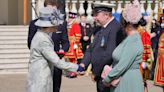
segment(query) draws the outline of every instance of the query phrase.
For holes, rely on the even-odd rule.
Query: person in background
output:
[[[93,27],[92,29],[91,24],[87,23],[86,15],[85,14],[81,14],[80,17],[80,21],[79,26],[80,24],[81,36],[82,34],[81,39],[80,41],[82,45],[82,50],[84,54],[86,50],[88,48],[89,48],[90,43],[93,42],[93,37],[94,39],[93,34]],[[90,73],[91,75],[91,64],[86,71],[85,74],[87,77]]]
[[[70,62],[74,63],[78,63],[83,57],[83,53],[81,49],[82,49],[82,46],[80,42],[81,36],[80,27],[79,22],[78,24],[76,17],[77,19],[77,13],[69,12],[68,18],[69,16],[68,21],[67,27],[68,33],[68,37],[70,44],[69,50],[68,51],[65,55],[65,58],[68,58]],[[78,77],[77,76],[76,72],[69,72],[67,75],[66,73],[67,77],[72,78]]]
[[[139,1],[138,0],[134,0],[133,4],[126,4],[123,13],[123,18],[125,19],[125,23],[124,25],[127,36],[125,40],[120,43],[112,53],[113,59],[114,60],[112,66],[113,67],[106,77],[103,80],[103,84],[107,86],[110,86],[110,92],[144,92],[144,88],[143,81],[140,71],[140,64],[142,60],[143,48],[142,42],[140,36],[140,35],[137,31],[139,24],[140,26],[140,21],[142,17]],[[115,83],[111,83],[116,79],[118,79],[120,80]]]
[[[113,51],[116,47],[123,39],[123,32],[119,23],[112,15],[112,9],[115,5],[114,4],[102,3],[94,3],[93,6],[94,6],[93,10],[93,14],[97,23],[100,24],[101,28],[100,31],[99,31],[95,34],[93,42],[86,51],[80,65],[86,69],[89,65],[91,62],[92,66],[92,77],[91,75],[92,80],[96,82],[97,86],[97,92],[110,92],[110,91],[109,87],[105,87],[102,82],[101,74],[103,69],[105,65],[111,65],[113,60],[112,57],[112,53]]]
[[[93,19],[91,23],[92,31],[92,36],[94,37],[95,36],[97,32],[101,30],[101,25],[100,24],[96,22],[95,16],[91,16],[94,17],[91,19]]]
[[[158,48],[158,52],[156,65],[155,69],[154,80],[155,85],[157,85],[163,88],[163,92],[164,90],[164,67],[163,69],[164,65],[164,11],[163,14],[161,16],[161,22],[160,20],[161,25],[161,29],[159,41]]]
[[[66,0],[52,0],[57,2],[57,6],[59,10],[63,15],[64,13],[64,19],[66,19],[66,13],[65,9],[66,5],[65,7],[66,3]]]
[[[58,30],[55,32],[53,32],[52,37],[52,39],[54,43],[54,52],[56,52],[60,58],[61,59],[62,59],[67,51],[68,51],[69,47],[69,43],[67,31],[67,23],[65,20],[64,23],[59,25],[57,28]],[[53,75],[54,73],[53,77],[54,75],[53,80],[53,92],[60,92],[60,89],[62,77],[61,78],[62,74],[62,70],[55,67],[54,66]],[[35,23],[39,18],[36,19],[31,21],[29,26],[28,39],[28,47],[30,50],[31,44],[31,42],[34,36],[38,29],[39,31],[40,27],[39,27],[33,24],[35,24]],[[56,8],[56,0],[45,0],[44,5],[44,7],[51,7]]]
[[[152,21],[151,34],[151,45],[153,53],[154,59],[154,63],[153,61],[152,67],[150,73],[150,77],[149,75],[150,78],[148,79],[154,80],[154,72],[157,58],[158,50],[158,46],[160,34],[160,29],[161,31],[160,24],[156,21],[158,20],[154,19]]]
[[[55,66],[61,69],[69,71],[75,71],[73,72],[79,71],[83,71],[84,69],[78,65],[69,62],[65,62],[64,60],[59,59],[58,55],[54,52],[54,44],[51,38],[53,32],[57,31],[57,26],[64,20],[60,19],[61,13],[58,12],[56,8],[54,11],[54,8],[50,7],[44,7],[39,11],[40,15],[38,20],[34,24],[40,28],[36,33],[31,43],[30,54],[29,66],[27,80],[27,92],[53,92],[53,86],[52,75],[53,67]],[[55,15],[52,14],[55,12]]]
[[[137,30],[139,33],[141,37],[142,42],[144,50],[142,57],[142,61],[140,65],[140,68],[142,76],[144,81],[143,80],[144,84],[144,88],[145,86],[144,90],[146,90],[143,92],[148,92],[147,84],[147,80],[149,79],[150,72],[153,60],[152,57],[151,41],[151,38],[149,33],[146,28],[146,26],[147,28],[150,23],[151,25],[151,21],[150,20],[147,24],[147,22],[144,18],[143,16],[140,21],[141,22],[140,25]]]
[[[88,48],[90,43],[91,43],[92,29],[90,24],[85,22],[88,22],[86,21],[86,17],[85,14],[81,14],[83,15],[80,15],[80,25],[79,23],[80,27],[81,31],[80,29],[81,33],[82,36],[81,37],[80,43],[81,41],[82,46],[82,50],[84,54],[87,48]]]
[[[31,46],[31,42],[35,34],[39,28],[38,26],[34,25],[35,23],[38,19],[39,18],[35,19],[31,21],[30,21],[28,33],[27,44],[29,50]]]

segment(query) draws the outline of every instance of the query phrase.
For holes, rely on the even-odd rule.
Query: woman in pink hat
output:
[[[142,16],[139,2],[136,0],[134,0],[133,4],[128,4],[125,6],[125,10],[123,12],[123,17],[125,21],[124,28],[125,26],[125,31],[127,35],[126,39],[124,39],[124,41],[117,46],[112,55],[114,61],[113,62],[112,69],[108,74],[103,80],[104,85],[109,86],[110,86],[110,92],[144,92],[144,88],[143,81],[140,71],[140,65],[142,58],[143,51],[143,47],[140,35],[137,31],[138,26],[141,24],[141,20]],[[119,78],[119,81],[116,81],[114,84],[113,81]]]

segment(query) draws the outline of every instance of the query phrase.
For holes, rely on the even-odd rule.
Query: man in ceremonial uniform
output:
[[[160,20],[161,26],[161,30],[159,42],[158,47],[158,53],[156,65],[155,72],[154,81],[155,85],[161,86],[163,89],[164,91],[164,11],[162,15],[161,13],[161,22]]]
[[[77,13],[69,12],[69,14],[68,18],[69,16],[67,28],[68,32],[68,38],[70,43],[70,47],[68,51],[65,56],[65,58],[68,58],[70,62],[77,63],[78,63],[77,61],[83,58],[83,54],[81,49],[82,47],[81,43],[80,42],[81,37],[80,26],[76,19],[77,17]],[[77,76],[78,75],[74,72],[69,72],[67,76],[71,78],[73,78]]]

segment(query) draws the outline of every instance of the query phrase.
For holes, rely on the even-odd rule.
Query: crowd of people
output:
[[[27,92],[60,92],[61,78],[63,69],[66,73],[66,77],[71,78],[75,78],[79,75],[83,75],[86,70],[91,67],[91,79],[96,82],[97,92],[148,92],[147,84],[146,81],[150,79],[154,81],[155,85],[159,86],[164,87],[164,32],[163,34],[164,26],[164,16],[162,13],[159,21],[155,20],[151,16],[143,16],[141,12],[139,0],[135,0],[131,3],[125,5],[119,22],[112,14],[112,9],[116,5],[107,3],[93,3],[93,16],[94,22],[93,24],[87,23],[86,14],[78,14],[73,12],[69,12],[67,21],[64,17],[65,15],[60,12],[58,8],[56,0],[45,0],[44,6],[39,12],[39,17],[36,19],[31,21],[29,26],[28,41],[28,48],[30,49],[30,53],[29,70],[27,82]]]

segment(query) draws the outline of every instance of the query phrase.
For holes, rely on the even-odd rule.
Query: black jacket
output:
[[[86,67],[86,69],[91,62],[92,65],[92,70],[93,74],[97,77],[101,77],[101,74],[104,66],[107,65],[111,65],[113,60],[112,59],[112,54],[117,45],[121,42],[124,38],[123,32],[120,25],[116,19],[113,20],[108,24],[106,28],[101,28],[101,31],[98,31],[95,36],[94,40],[89,49],[87,49],[83,59],[82,62],[83,63],[84,63]],[[102,40],[103,38],[104,42]]]
[[[91,37],[93,33],[92,28],[90,24],[86,23],[86,26],[85,27],[83,26],[82,25],[80,22],[79,26],[80,25],[81,36],[82,34],[80,41],[82,45],[82,49],[83,53],[85,52],[86,48],[86,46],[90,44],[91,40]],[[88,42],[87,40],[86,42],[83,38],[84,36],[88,36],[89,38]]]

